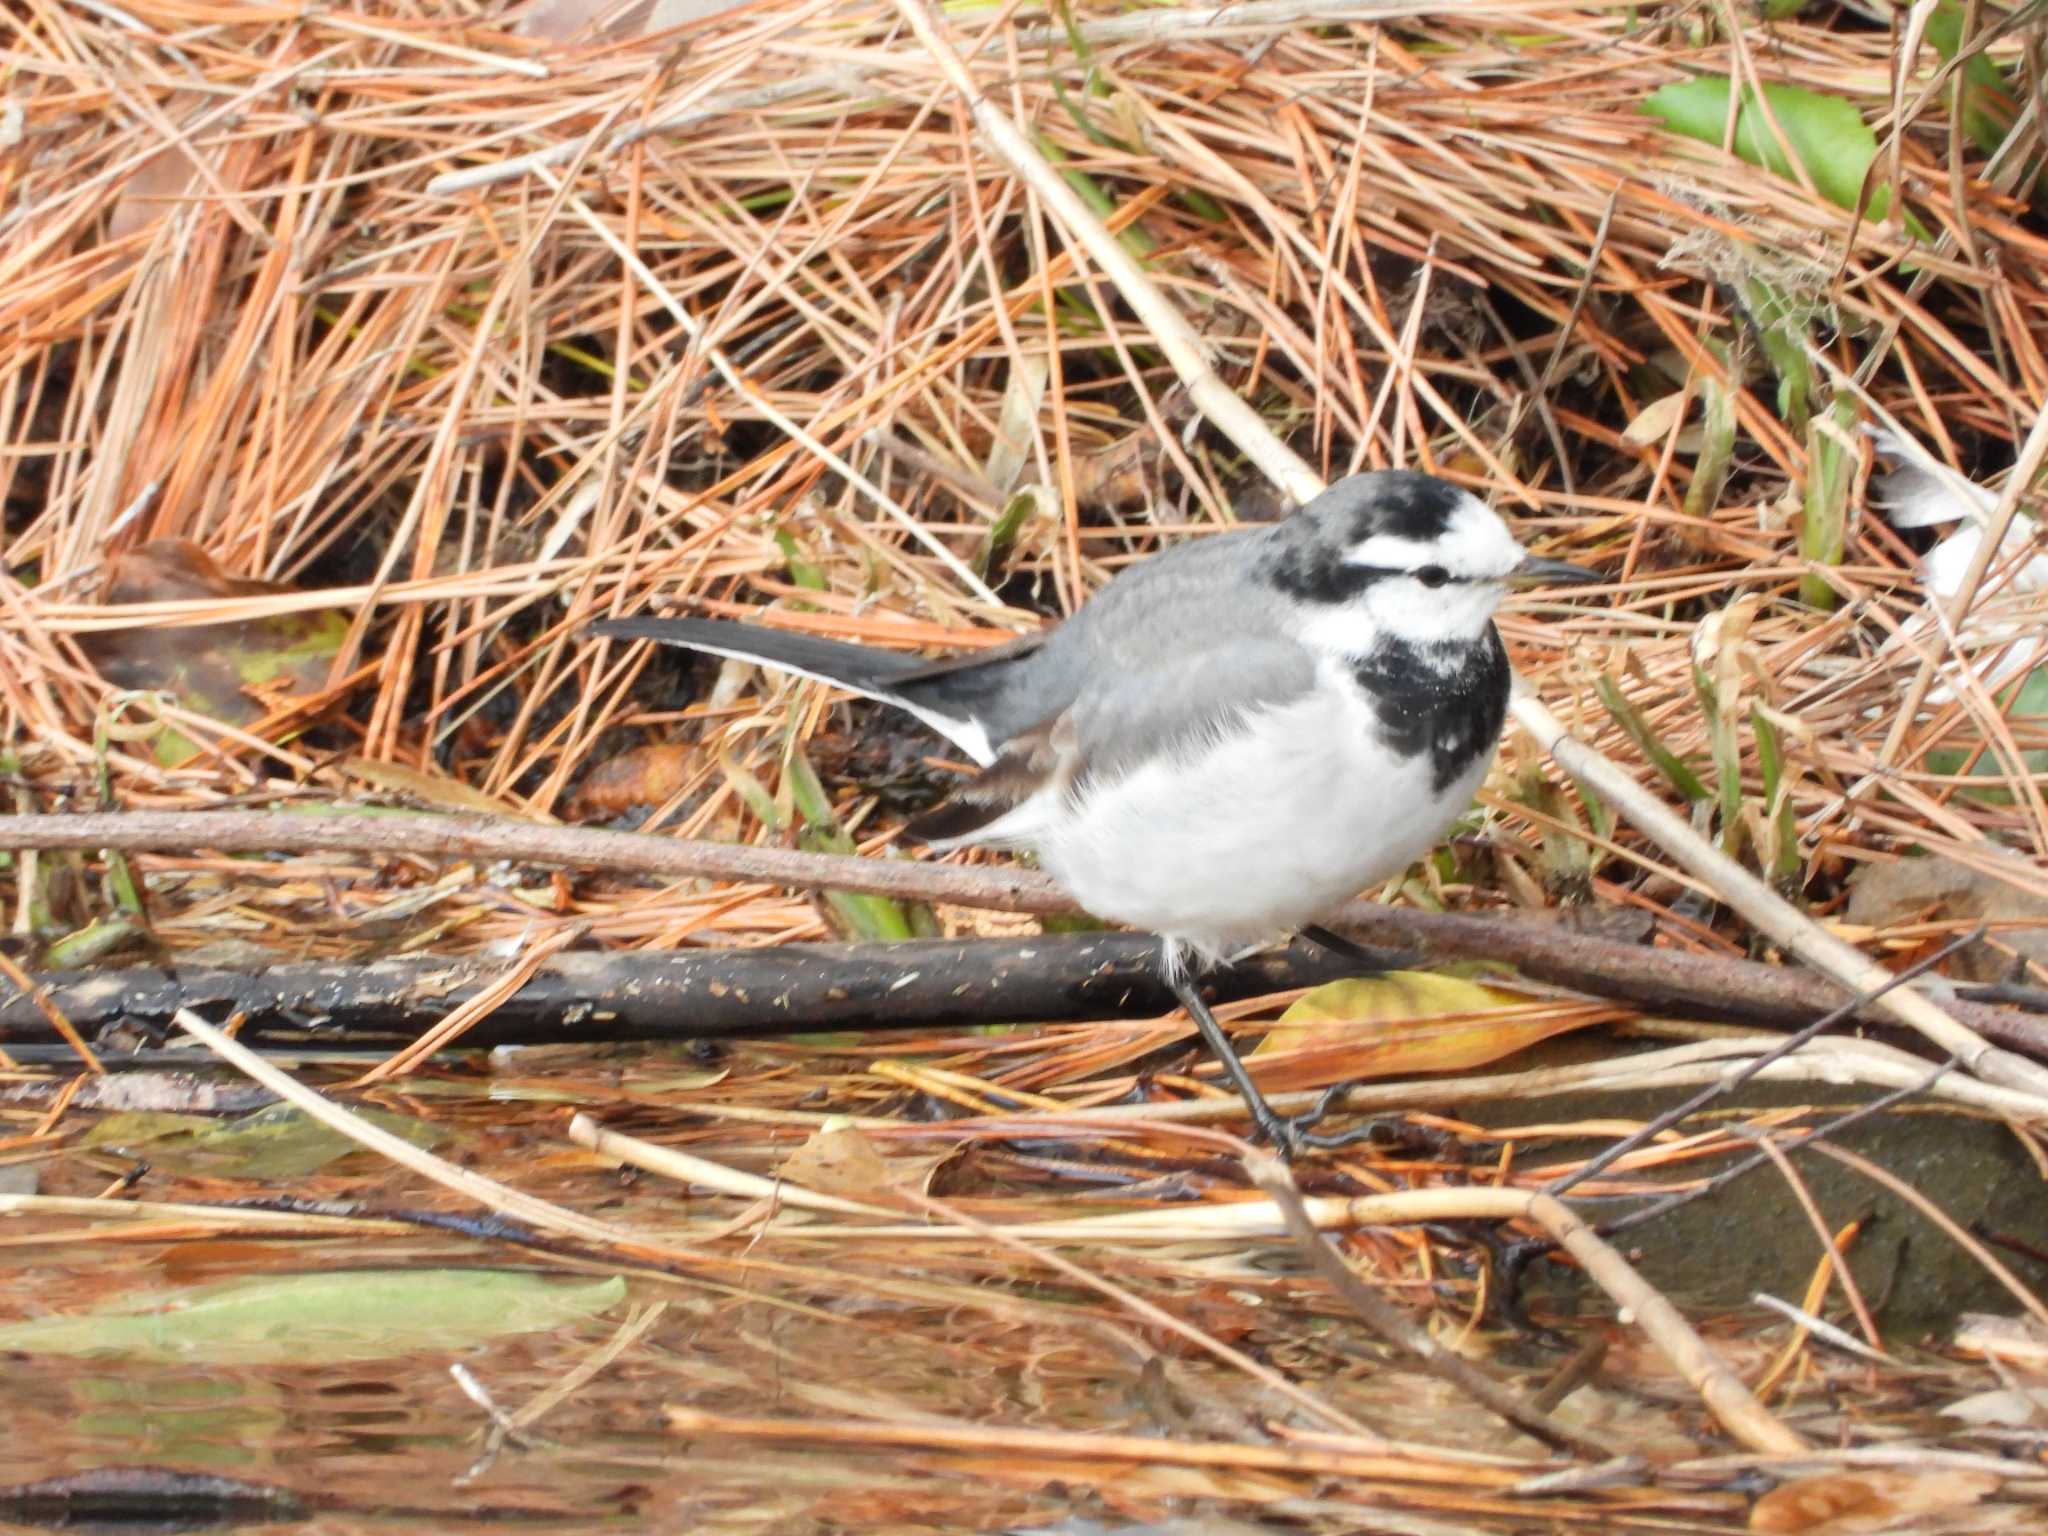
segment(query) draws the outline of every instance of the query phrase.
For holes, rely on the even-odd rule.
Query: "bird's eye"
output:
[[[1427,588],[1440,588],[1451,580],[1450,574],[1442,565],[1425,565],[1413,573],[1415,578]]]

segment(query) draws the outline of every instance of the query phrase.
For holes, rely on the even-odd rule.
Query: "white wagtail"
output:
[[[1315,1138],[1269,1110],[1189,975],[1293,931],[1349,953],[1357,950],[1315,923],[1365,888],[1400,872],[1435,845],[1471,801],[1492,760],[1510,694],[1510,665],[1491,618],[1508,586],[1601,580],[1599,572],[1526,554],[1497,515],[1467,491],[1419,472],[1377,471],[1345,479],[1284,520],[1182,544],[1128,568],[1060,626],[992,649],[936,662],[742,622],[625,617],[592,626],[598,636],[652,640],[810,677],[905,710],[957,745],[985,771],[906,830],[936,847],[983,845],[1029,850],[1088,913],[1161,935],[1165,976],[1270,1140],[1288,1153]]]

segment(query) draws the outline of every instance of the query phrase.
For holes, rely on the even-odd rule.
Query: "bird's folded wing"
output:
[[[1069,711],[1078,770],[1075,782],[1116,780],[1156,759],[1185,756],[1232,733],[1260,711],[1282,707],[1305,696],[1315,685],[1315,659],[1307,649],[1290,639],[1224,635],[1143,669],[1096,675],[1081,691]]]
[[[910,822],[906,832],[930,842],[1029,841],[1039,832],[1040,817],[1060,802],[1122,777],[1155,760],[1192,755],[1241,728],[1261,711],[1282,707],[1305,696],[1315,685],[1315,658],[1293,641],[1222,636],[1141,669],[1122,669],[1103,657],[1067,709],[1004,742],[992,764],[945,803]]]

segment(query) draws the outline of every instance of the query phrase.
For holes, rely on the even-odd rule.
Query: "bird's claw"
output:
[[[1345,1080],[1326,1089],[1312,1108],[1298,1115],[1287,1117],[1279,1116],[1262,1104],[1263,1114],[1254,1114],[1257,1131],[1285,1161],[1291,1163],[1307,1151],[1336,1149],[1359,1144],[1374,1137],[1379,1129],[1378,1121],[1370,1121],[1346,1131],[1334,1133],[1319,1133],[1312,1128],[1328,1117],[1344,1094],[1356,1084]]]

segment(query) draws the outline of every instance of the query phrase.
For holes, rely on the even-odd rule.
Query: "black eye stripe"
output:
[[[1368,579],[1409,577],[1432,589],[1466,579],[1454,576],[1442,566],[1431,564],[1411,570],[1399,568],[1361,565],[1347,562],[1346,569]]]

